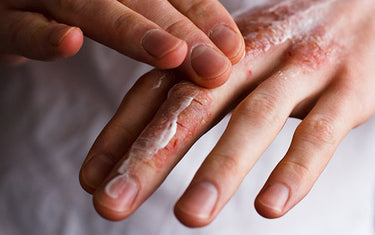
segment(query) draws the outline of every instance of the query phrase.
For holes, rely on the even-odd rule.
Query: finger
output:
[[[158,25],[154,23],[120,3],[119,1],[107,0],[81,0],[77,1],[67,0],[57,0],[53,1],[45,0],[41,0],[50,14],[58,20],[62,22],[80,27],[87,36],[118,51],[139,61],[144,62],[162,69],[174,68],[178,66],[184,61],[187,51],[187,47],[185,42],[161,29]]]
[[[249,56],[234,66],[233,77],[224,85],[212,90],[206,90],[185,82],[177,85],[170,92],[168,98],[160,108],[158,112],[136,140],[131,148],[118,163],[103,183],[96,190],[93,198],[95,207],[100,214],[107,219],[116,220],[124,219],[135,211],[142,203],[161,183],[168,173],[192,144],[204,131],[224,114],[244,94],[253,89],[261,79],[278,65],[288,45],[286,43],[273,46],[272,50],[263,53],[259,53],[255,56],[249,52]]]
[[[195,141],[212,125],[236,103],[243,94],[253,89],[261,78],[277,65],[282,56],[285,46],[275,47],[273,51],[256,58],[252,57],[243,60],[234,66],[233,77],[224,85],[214,89],[207,90],[187,82],[179,83],[170,90],[167,99],[152,120],[135,141],[130,149],[118,163],[103,183],[97,189],[94,194],[94,204],[99,214],[108,219],[115,220],[121,220],[133,213],[161,183],[173,167]],[[249,72],[250,61],[255,64],[254,69]]]
[[[152,1],[144,0],[139,1],[121,0],[122,3],[137,12],[159,25],[159,26],[177,37],[182,39],[188,43],[188,53],[186,58],[180,69],[194,82],[202,86],[211,88],[223,84],[229,77],[231,70],[231,62],[212,42],[208,37],[207,34],[197,27],[190,19],[185,16],[167,1],[163,0],[156,0]],[[244,44],[241,44],[241,38],[239,32],[235,36],[237,40],[233,43],[237,46],[241,47],[242,53],[240,56],[236,55],[237,62],[242,57],[244,48]],[[163,15],[155,14],[155,12],[163,12]],[[213,18],[210,23],[213,24]],[[218,18],[214,20],[218,22]]]
[[[255,204],[257,211],[262,215],[269,218],[274,218],[282,216],[300,201],[310,190],[317,179],[324,169],[338,145],[344,137],[354,126],[357,121],[357,113],[352,111],[358,107],[359,100],[353,96],[352,91],[347,91],[336,86],[332,86],[320,99],[317,104],[297,128],[290,147],[286,155],[279,163],[270,176],[265,185],[256,199]]]
[[[258,212],[265,217],[272,218],[280,217],[286,213],[305,197],[312,187],[328,163],[335,151],[341,141],[351,129],[363,123],[372,116],[374,109],[374,97],[370,91],[371,87],[370,82],[372,79],[349,68],[338,75],[336,82],[329,87],[312,110],[296,129],[291,145],[285,156],[279,163],[273,171],[263,188],[255,200],[255,206]]]
[[[235,109],[227,128],[217,144],[201,166],[188,188],[177,203],[175,207],[175,214],[184,225],[195,227],[209,224],[232,196],[245,176],[265,150],[271,143],[281,129],[294,107],[305,98],[313,94],[324,86],[320,78],[327,75],[329,69],[322,69],[316,72],[302,73],[299,66],[290,65],[283,68],[261,84]]]
[[[40,14],[36,13],[16,11],[1,10],[2,20],[0,23],[0,42],[1,40],[0,51],[3,54],[14,54],[23,56],[28,58],[42,60],[49,60],[68,57],[77,53],[81,46],[83,41],[83,37],[82,32],[78,28],[50,21]]]
[[[222,52],[231,60],[233,64],[237,63],[242,57],[244,52],[244,40],[236,24],[231,16],[219,1],[215,0],[203,0],[187,1],[169,0],[173,6],[186,16],[209,37]]]
[[[119,162],[101,186],[94,192],[94,205],[98,212],[107,219],[116,220],[123,219],[132,213],[160,184],[169,172],[177,162],[179,157],[185,153],[194,141],[210,123],[210,119],[206,120],[203,118],[210,117],[209,110],[204,109],[212,100],[207,90],[198,87],[189,82],[184,82],[173,87],[168,94],[168,98],[160,108],[152,120],[134,142],[129,150]]]
[[[102,182],[118,161],[128,150],[131,145],[147,123],[151,120],[161,103],[165,100],[167,93],[170,88],[177,80],[170,72],[163,72],[154,70],[141,77],[124,98],[118,110],[112,119],[106,126],[96,140],[89,153],[80,171],[80,181],[83,188],[89,193],[93,193]]]
[[[22,64],[26,62],[28,60],[24,57],[15,55],[0,55],[0,64],[4,64],[10,66],[17,66]]]

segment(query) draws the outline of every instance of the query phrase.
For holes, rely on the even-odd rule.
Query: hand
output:
[[[277,135],[289,116],[303,119],[296,130],[289,150],[271,174],[255,201],[256,210],[265,217],[274,218],[282,216],[300,201],[309,191],[325,167],[340,142],[350,130],[366,121],[375,111],[375,81],[373,77],[375,73],[375,14],[375,2],[371,0],[316,0],[312,1],[284,0],[277,3],[254,9],[238,16],[237,22],[246,40],[246,57],[234,67],[231,79],[224,85],[215,89],[208,90],[187,82],[178,82],[179,74],[153,70],[142,77],[125,97],[117,112],[96,140],[80,172],[80,180],[84,189],[93,194],[95,207],[103,217],[113,220],[121,220],[132,214],[156,189],[174,166],[199,136],[212,126],[226,113],[234,107],[233,114],[227,128],[216,146],[205,160],[187,189],[175,206],[176,216],[187,226],[204,226],[211,222],[234,193],[248,172]]]
[[[126,0],[19,0],[0,0],[0,60],[11,62],[18,61],[23,57],[34,59],[45,60],[57,59],[71,56],[77,53],[83,43],[83,33],[89,37],[135,59],[163,69],[175,68],[180,66],[182,71],[188,75],[191,80],[205,87],[215,87],[221,85],[228,79],[231,72],[232,63],[237,63],[244,54],[244,43],[241,34],[231,16],[217,0],[195,0],[191,1],[169,0],[142,0],[138,1]]]

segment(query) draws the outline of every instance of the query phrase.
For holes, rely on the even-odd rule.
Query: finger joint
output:
[[[187,7],[184,11],[184,15],[188,16],[189,18],[198,15],[204,17],[209,14],[210,14],[208,10],[209,9],[214,9],[212,6],[212,1],[208,0],[200,0],[196,1]]]
[[[292,178],[287,181],[293,180],[291,181],[296,183],[293,185],[299,186],[303,183],[305,184],[312,185],[316,178],[311,170],[308,165],[300,161],[289,159],[281,162],[281,167],[282,165],[284,172],[285,170],[284,174],[286,177],[290,177]]]
[[[336,138],[336,127],[334,123],[330,118],[326,117],[314,117],[314,118],[307,120],[304,121],[298,129],[297,127],[296,134],[300,134],[300,137],[304,138],[305,141],[310,141],[313,145],[317,146],[321,146],[324,144],[330,144],[330,145],[334,143]]]
[[[249,120],[253,120],[253,124],[261,126],[267,125],[271,125],[276,122],[280,121],[281,117],[279,112],[277,110],[280,104],[276,97],[272,95],[268,95],[260,93],[255,93],[244,102],[243,101],[235,111],[234,115],[239,116],[244,119],[248,121]]]

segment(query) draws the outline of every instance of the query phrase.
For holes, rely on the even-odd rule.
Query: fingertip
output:
[[[82,167],[79,173],[78,179],[81,186],[87,193],[92,194],[95,192],[95,188],[92,187],[87,184],[85,179],[83,175],[83,170]]]
[[[135,211],[139,204],[138,197],[140,193],[139,183],[135,180],[125,174],[126,175],[118,175],[107,182],[101,185],[95,192],[93,196],[93,200],[94,206],[97,212],[103,217],[109,220],[116,221],[122,220],[128,217]]]
[[[245,57],[246,53],[245,48],[245,44],[243,38],[240,39],[243,41],[243,42],[240,47],[240,49],[237,54],[233,55],[235,56],[230,57],[230,59],[233,65],[237,64],[238,63]]]
[[[91,156],[84,164],[81,169],[80,175],[82,183],[84,184],[86,188],[88,188],[90,192],[95,191],[95,189],[99,187],[103,182],[114,166],[115,164],[108,156],[101,154],[98,154]]]
[[[229,79],[232,72],[232,67],[233,66],[229,65],[226,70],[222,74],[217,77],[213,78],[206,78],[198,77],[197,79],[193,79],[194,82],[202,87],[212,89],[220,86],[226,83]]]
[[[199,85],[208,88],[214,88],[219,86],[225,83],[229,78],[232,69],[232,65],[228,58],[217,49],[210,45],[205,44],[201,44],[192,48],[190,59],[191,70],[192,76],[192,80]]]
[[[188,46],[186,42],[182,40],[181,40],[179,44],[171,51],[166,54],[162,57],[155,61],[155,67],[159,68],[160,69],[171,69],[176,68],[181,65],[184,61],[188,52]]]
[[[145,33],[141,41],[142,47],[151,57],[154,62],[150,62],[155,66],[160,69],[170,69],[175,68],[182,64],[187,54],[188,47],[186,42],[178,38],[163,30],[159,29],[151,29]]]
[[[210,38],[214,43],[228,58],[234,65],[239,62],[243,56],[245,49],[245,43],[243,38],[240,32],[227,25],[218,25],[213,28],[209,34]]]
[[[207,226],[211,221],[207,219],[199,218],[198,216],[198,218],[189,214],[185,213],[186,212],[182,209],[180,207],[177,202],[174,208],[174,213],[177,219],[184,225],[191,228],[197,228]]]
[[[288,203],[290,196],[290,189],[286,185],[279,183],[270,184],[263,189],[257,197],[254,203],[255,208],[260,215],[266,218],[278,218],[282,216],[286,213],[286,204]]]
[[[79,28],[75,27],[65,26],[65,27],[61,29],[57,29],[52,35],[50,39],[51,41],[51,45],[53,45],[56,49],[56,53],[58,58],[64,58],[72,56],[76,54],[80,49],[83,43],[83,33]]]
[[[189,187],[188,189],[176,204],[174,210],[176,216],[180,221],[180,222],[189,227],[201,227],[207,225],[211,222],[213,218],[213,214],[215,210],[219,195],[215,185],[209,182],[202,182],[196,183]]]
[[[254,203],[255,208],[258,214],[263,217],[269,219],[274,219],[279,218],[283,216],[284,215],[279,213],[281,212],[277,211],[276,211],[263,205],[263,204],[256,200]]]
[[[122,211],[117,211],[107,207],[101,200],[102,200],[101,195],[100,197],[99,193],[95,193],[93,197],[93,204],[95,209],[99,215],[105,219],[112,221],[120,221],[126,219],[129,215],[129,213]]]

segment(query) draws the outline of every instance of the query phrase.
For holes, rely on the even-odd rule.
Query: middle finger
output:
[[[288,63],[276,73],[262,83],[245,99],[236,108],[226,130],[215,147],[205,160],[183,196],[177,203],[175,209],[176,215],[183,223],[193,227],[206,225],[217,215],[226,202],[230,199],[243,179],[266,149],[277,135],[290,115],[294,107],[306,98],[313,96],[326,86],[330,79],[332,70],[331,66],[324,66],[316,71],[310,69],[304,70],[293,62],[301,59],[297,56]]]
[[[134,1],[128,0],[120,0],[120,2],[154,22],[171,34],[186,41],[189,47],[187,57],[182,65],[182,69],[185,74],[195,82],[206,87],[214,87],[223,83],[229,76],[231,69],[231,62],[236,63],[240,60],[244,52],[244,43],[240,32],[233,19],[223,6],[216,0],[171,1],[161,0],[155,0],[151,1],[147,0]]]

